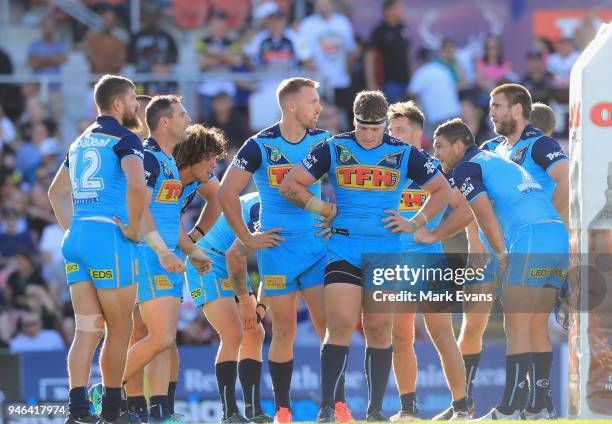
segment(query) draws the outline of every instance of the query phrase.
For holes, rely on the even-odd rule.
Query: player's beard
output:
[[[508,136],[512,134],[516,131],[517,125],[518,125],[516,120],[512,118],[508,119],[510,120],[504,121],[500,121],[494,124],[496,133],[503,136]]]
[[[135,113],[131,113],[126,110],[122,118],[123,122],[123,126],[127,128],[133,132],[140,132],[144,129],[141,121]]]

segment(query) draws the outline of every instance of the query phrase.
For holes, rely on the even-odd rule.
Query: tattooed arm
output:
[[[331,220],[336,214],[336,206],[330,203],[325,202],[311,193],[307,188],[316,181],[312,174],[307,171],[303,166],[296,166],[284,177],[279,190],[281,195],[300,208],[305,209],[323,216]]]
[[[236,239],[230,247],[225,253],[226,263],[229,278],[238,301],[239,314],[243,323],[243,327],[245,331],[250,329],[257,324],[256,305],[255,297],[250,295],[247,286],[246,277],[247,279],[247,261],[248,257],[252,252],[237,239]]]

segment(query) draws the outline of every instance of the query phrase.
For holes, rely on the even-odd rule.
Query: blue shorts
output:
[[[286,237],[279,247],[259,249],[257,253],[257,260],[262,282],[264,286],[264,292],[266,296],[275,296],[287,294],[300,290],[305,290],[314,286],[323,285],[325,270],[325,244],[320,238],[304,236],[306,237]]]
[[[511,286],[542,287],[546,286],[560,288],[565,279],[569,265],[569,236],[562,222],[546,222],[523,226],[514,233],[509,243],[509,258],[508,265],[503,283]]]
[[[135,261],[137,253],[137,246],[131,241],[124,237],[117,225],[113,223],[90,220],[74,219],[65,234],[61,247],[64,258],[68,286],[81,281],[91,281],[96,289],[120,288],[129,286],[136,281],[135,266]]]
[[[185,276],[191,296],[197,309],[218,299],[229,297],[234,298],[235,294],[232,284],[228,277],[224,257],[210,252],[206,250],[206,254],[213,260],[213,264],[211,272],[201,275],[198,274],[193,266],[187,258],[186,265],[187,270]],[[250,280],[247,273],[247,291],[252,292]]]
[[[327,243],[327,263],[339,261],[345,261],[358,268],[362,268],[362,254],[394,254],[399,253],[401,248],[400,237],[389,233],[389,238],[363,238],[347,236],[339,234],[333,234]]]
[[[139,254],[136,268],[138,273],[138,291],[137,302],[140,303],[160,297],[167,296],[182,298],[184,274],[170,273],[165,270],[160,263],[157,255],[152,249],[147,246],[142,245],[138,247]]]

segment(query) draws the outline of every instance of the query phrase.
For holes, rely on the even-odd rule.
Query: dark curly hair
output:
[[[213,156],[219,158],[223,158],[226,153],[227,140],[225,135],[220,129],[213,127],[206,127],[200,124],[195,124],[190,126],[186,129],[187,135],[187,139],[177,144],[173,149],[173,153],[178,169],[183,169],[196,164]]]

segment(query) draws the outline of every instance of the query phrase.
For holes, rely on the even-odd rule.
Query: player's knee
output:
[[[176,341],[176,335],[171,332],[161,332],[157,334],[151,334],[150,336],[151,338],[152,350],[159,353],[169,348],[173,347]]]
[[[289,320],[288,322],[278,322],[272,321],[273,327],[272,336],[276,342],[284,343],[283,342],[289,343],[293,343],[295,337],[296,331],[296,326],[294,322]]]
[[[95,334],[100,337],[104,335],[105,331],[105,322],[103,314],[75,314],[75,331],[90,334]]]
[[[347,336],[350,338],[355,328],[355,324],[352,320],[341,317],[328,317],[327,324],[327,331],[328,335],[334,338],[338,337],[343,338]]]
[[[394,326],[392,330],[392,340],[393,346],[402,349],[407,349],[411,347],[414,341],[414,333],[411,329],[403,328],[400,326]]]
[[[238,349],[243,339],[243,332],[241,326],[236,326],[238,327],[229,328],[219,333],[220,338],[223,345],[227,347]]]
[[[265,331],[261,325],[257,325],[248,330],[244,331],[242,339],[242,344],[248,343],[252,345],[262,345],[265,337]]]
[[[479,342],[482,338],[484,330],[483,326],[479,325],[475,325],[472,323],[468,323],[462,327],[459,339],[463,341],[468,343],[472,343]]]
[[[387,345],[391,340],[391,330],[390,323],[386,321],[380,321],[376,320],[378,321],[368,323],[367,320],[364,324],[364,332],[369,345]]]

